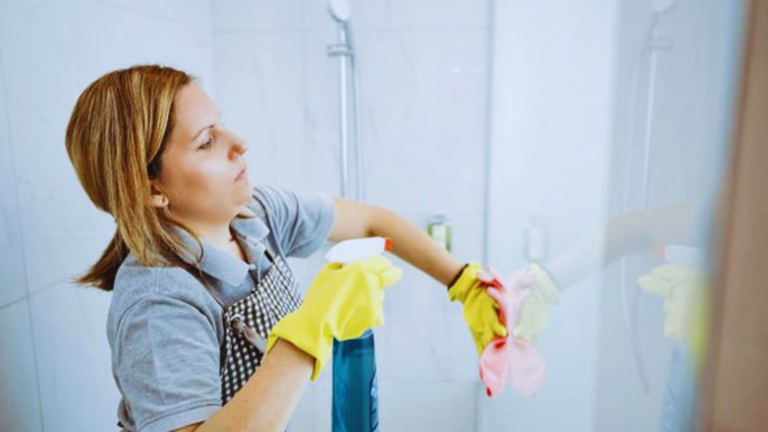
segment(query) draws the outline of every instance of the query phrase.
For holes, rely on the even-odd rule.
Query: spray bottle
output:
[[[368,330],[359,338],[345,341],[341,343],[335,342],[333,348],[333,387],[332,410],[332,431],[337,432],[379,432],[377,371],[376,370],[374,336],[372,330]],[[327,261],[347,264],[381,254],[392,249],[392,242],[389,238],[373,237],[342,242],[331,248],[326,255]],[[355,376],[355,381],[349,378]]]
[[[694,362],[690,348],[687,344],[680,341],[674,341],[672,347],[672,353],[664,391],[662,406],[662,413],[659,421],[661,430],[691,431],[695,429],[695,423],[697,396],[697,382]],[[656,253],[664,258],[668,263],[685,267],[697,271],[705,271],[706,256],[700,249],[682,245],[669,244],[656,246]]]
[[[392,249],[392,243],[391,239],[382,237],[367,238],[348,240],[335,245],[326,253],[325,257],[328,262],[336,262],[346,264],[361,260],[381,254]]]

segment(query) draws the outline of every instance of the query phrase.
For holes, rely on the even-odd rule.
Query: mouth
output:
[[[238,181],[244,179],[246,176],[247,167],[241,170],[235,180],[236,181]]]

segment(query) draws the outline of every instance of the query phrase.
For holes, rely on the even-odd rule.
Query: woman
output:
[[[496,302],[486,294],[477,263],[462,265],[409,222],[386,210],[320,194],[299,193],[266,186],[252,187],[245,168],[246,143],[223,126],[216,105],[187,73],[167,67],[148,65],[110,72],[87,87],[76,103],[66,133],[66,148],[81,184],[96,207],[114,216],[117,232],[98,262],[76,282],[113,292],[107,327],[114,378],[122,396],[118,412],[120,426],[129,431],[283,431],[309,379],[315,380],[329,360],[333,337],[342,340],[360,336],[365,330],[383,322],[383,288],[398,281],[401,272],[382,256],[351,265],[328,264],[317,276],[302,300],[285,258],[309,256],[325,242],[373,236],[391,237],[395,246],[392,252],[449,287],[449,299],[461,302],[479,354],[492,338],[506,336],[506,330],[499,320]]]

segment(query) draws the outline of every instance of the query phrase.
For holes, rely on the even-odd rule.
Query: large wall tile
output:
[[[364,152],[363,167],[366,178],[366,201],[395,210],[423,213],[442,212],[456,216],[481,214],[483,206],[486,80],[485,31],[418,32],[360,32],[356,33],[361,87],[362,136]],[[329,161],[338,147],[338,129],[334,95],[335,65],[320,55],[333,36],[329,33],[327,38],[307,38],[307,69],[313,71],[307,78],[308,110],[312,120],[308,122],[310,151],[325,152],[325,168],[319,168],[319,177],[328,170]]]
[[[481,28],[487,26],[490,0],[453,0],[449,1],[429,0],[351,0],[350,5],[352,28],[361,30],[384,29],[453,30],[471,28]],[[335,22],[328,12],[328,0],[303,0],[304,22],[305,28],[309,30],[335,29]]]
[[[311,384],[312,390],[314,394],[313,404],[314,416],[314,432],[331,432],[332,428],[332,365],[328,365],[330,366],[315,382]]]
[[[507,274],[524,265],[524,229],[530,217],[541,216],[547,226],[549,259],[556,257],[580,240],[604,228],[607,221],[614,70],[615,6],[602,0],[563,4],[505,1],[496,2],[494,15],[491,126],[488,244],[489,259]],[[592,278],[568,289],[560,305],[549,307],[549,323],[536,343],[547,364],[547,382],[534,399],[525,399],[509,388],[501,397],[483,400],[489,430],[502,430],[514,427],[523,430],[559,430],[592,431],[598,368],[599,313],[604,286],[600,278]]]
[[[2,341],[3,371],[14,371],[14,375],[1,375],[2,405],[0,429],[29,431],[114,430],[119,396],[110,371],[110,354],[104,330],[110,295],[93,289],[76,288],[65,281],[82,272],[95,262],[115,230],[111,216],[96,211],[82,190],[64,148],[64,133],[71,111],[80,92],[97,77],[109,71],[139,63],[157,63],[178,67],[200,77],[203,87],[214,94],[213,63],[208,1],[164,3],[80,0],[69,2],[0,2],[0,175],[6,187],[2,196],[0,242],[2,246],[3,277],[0,303],[4,304],[29,291],[31,297],[0,309],[3,328],[9,329]],[[28,309],[31,308],[32,324],[30,330]]]
[[[383,380],[379,383],[381,396],[380,409],[380,424],[382,430],[408,432],[434,431],[449,432],[461,432],[474,431],[476,422],[475,397],[478,386],[474,383],[452,383],[426,384],[422,383],[390,381]]]
[[[10,125],[8,120],[6,82],[2,64],[3,53],[0,48],[0,184],[4,185],[0,190],[0,307],[22,298],[27,294],[24,266],[23,241],[21,233],[18,206],[18,200],[15,173],[16,168],[13,164],[13,149],[10,138]]]
[[[302,30],[301,0],[283,0],[279,1],[261,0],[222,0],[212,2],[212,14],[213,28],[216,33],[231,33],[275,31],[298,31]]]
[[[217,102],[230,129],[248,142],[250,150],[244,155],[249,164],[249,174],[255,186],[263,182],[285,187],[304,189],[307,184],[307,167],[312,161],[306,158],[303,152],[304,145],[302,37],[300,33],[264,33],[243,35],[219,35],[215,36],[218,91]]]
[[[43,432],[38,379],[35,364],[35,353],[32,330],[30,323],[29,305],[26,299],[0,308],[0,374],[0,430],[6,431]]]
[[[210,33],[211,23],[211,9],[209,0],[164,0],[160,1],[150,0],[87,0],[96,3],[105,3],[110,4],[127,11],[144,14],[150,17],[164,19],[170,22],[175,22],[196,27],[202,33]]]
[[[111,357],[106,334],[106,320],[111,294],[91,288],[80,288],[67,284],[61,284],[32,296],[32,324],[35,336],[36,363],[38,368],[45,430],[52,432],[77,430],[94,432],[114,429],[117,422],[117,408],[120,396],[111,374]]]
[[[333,31],[316,31],[304,33],[304,65],[305,69],[304,80],[305,91],[304,102],[305,134],[305,157],[308,161],[307,170],[309,184],[313,189],[324,190],[339,195],[341,194],[341,143],[340,120],[340,71],[339,58],[327,56],[327,47],[338,43],[338,37]],[[355,139],[354,131],[350,129],[349,134],[350,146]],[[350,96],[349,110],[351,114],[353,107]],[[367,149],[368,143],[363,139],[363,148]],[[353,159],[350,153],[350,164]]]
[[[113,5],[81,2],[44,4],[14,2],[13,6],[5,5],[0,18],[0,39],[2,46],[11,139],[19,198],[29,290],[35,292],[68,278],[92,264],[98,252],[104,248],[113,231],[112,218],[94,210],[78,182],[64,148],[64,132],[76,98],[85,86],[105,72],[137,63],[157,62],[182,68],[202,78],[205,87],[213,83],[210,34],[191,25],[171,21]]]
[[[315,429],[315,416],[314,405],[315,401],[314,390],[313,386],[308,386],[305,391],[292,415],[287,429],[293,432],[313,432]]]
[[[375,2],[352,4],[354,37],[361,88],[361,125],[367,202],[394,210],[424,230],[429,215],[443,212],[453,221],[454,253],[463,261],[483,259],[483,244],[487,82],[487,2],[456,1],[447,3]],[[216,4],[215,46],[219,100],[230,127],[251,143],[249,154],[253,179],[299,189],[340,193],[339,59],[327,56],[327,47],[337,42],[338,35],[323,2],[307,0],[302,1],[303,26],[296,27],[290,14],[296,4],[288,2],[270,6],[258,2],[237,10],[236,3]],[[476,352],[458,304],[451,304],[443,286],[396,258],[394,262],[406,270],[402,281],[387,291],[385,305],[386,324],[375,330],[380,381],[466,386],[466,397],[453,398],[451,391],[419,395],[429,414],[413,415],[413,429],[397,422],[404,413],[383,413],[396,430],[440,430],[444,423],[425,428],[436,408],[450,405],[443,396],[466,402],[453,407],[446,423],[460,431],[474,428],[474,392],[478,378]],[[330,366],[304,397],[294,426],[306,427],[301,409],[312,406],[315,431],[330,431],[332,372]],[[304,289],[323,263],[322,250],[308,260],[292,260]],[[403,392],[382,398],[381,406],[412,406],[414,401]],[[287,164],[300,169],[301,173],[286,172]],[[299,133],[304,144],[296,146],[294,140]]]
[[[485,52],[486,35],[484,31],[450,31],[442,33],[414,32],[389,33],[367,32],[358,36],[360,50],[368,55],[360,58],[363,95],[363,135],[366,142],[365,166],[368,177],[368,196],[370,201],[399,211],[442,212],[455,216],[480,214],[483,207],[483,168],[485,141],[486,75]]]

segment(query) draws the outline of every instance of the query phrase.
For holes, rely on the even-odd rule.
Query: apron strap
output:
[[[254,195],[254,200],[261,208],[263,212],[264,216],[264,220],[270,233],[274,236],[275,232],[272,226],[271,220],[267,209],[265,205]],[[279,254],[275,254],[270,248],[269,241],[262,241],[262,243],[265,247],[265,252],[269,260],[273,265],[275,262],[274,256]]]
[[[185,270],[202,284],[204,288],[225,311],[232,305],[224,298],[221,295],[218,291],[210,287],[206,281],[206,277],[202,271],[199,267],[195,267],[196,271],[190,268],[185,268]]]

